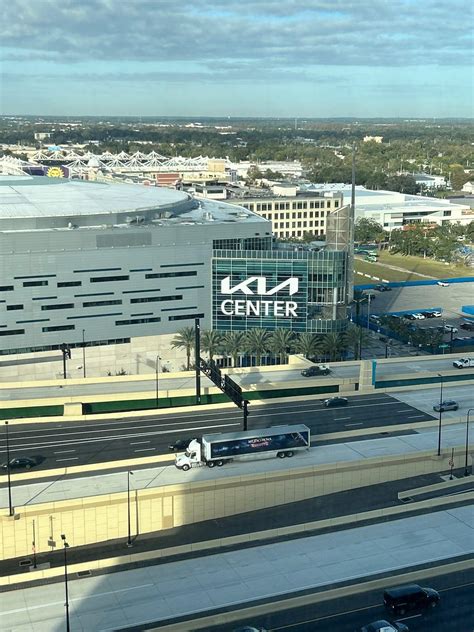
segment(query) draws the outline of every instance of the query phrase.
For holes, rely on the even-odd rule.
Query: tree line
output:
[[[346,331],[342,333],[313,334],[308,332],[302,333],[297,333],[287,329],[278,329],[271,331],[257,328],[244,331],[221,332],[214,330],[205,330],[201,332],[200,345],[202,350],[212,361],[217,357],[229,358],[233,367],[239,367],[243,357],[255,358],[257,366],[261,364],[262,357],[271,354],[283,364],[287,362],[288,354],[293,353],[302,354],[305,358],[319,361],[324,360],[335,361],[342,360],[346,355],[348,350],[352,351],[354,358],[359,358],[361,347],[368,342],[368,333],[357,325],[350,325]],[[195,327],[185,327],[179,330],[171,342],[172,348],[185,350],[186,356],[186,370],[191,370],[191,356],[195,346]]]

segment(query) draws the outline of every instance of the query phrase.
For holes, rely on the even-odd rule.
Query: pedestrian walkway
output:
[[[376,439],[371,439],[313,447],[307,452],[300,453],[292,459],[265,459],[243,462],[235,462],[218,469],[197,468],[185,473],[176,469],[174,465],[135,470],[133,488],[137,490],[154,487],[220,479],[227,477],[261,474],[335,463],[354,462],[377,457],[411,454],[433,450],[433,455],[437,449],[438,431],[430,430],[415,434]],[[13,504],[17,507],[34,504],[122,492],[127,490],[127,471],[78,478],[62,479],[24,485],[15,484],[13,490]],[[442,444],[443,449],[465,445],[465,424],[456,424],[443,429]],[[8,495],[6,486],[0,490],[0,507],[8,507]]]
[[[270,544],[198,558],[150,566],[94,577],[81,578],[68,582],[72,632],[104,632],[221,608],[231,609],[234,605],[334,584],[473,553],[474,531],[472,507],[459,507],[450,510],[342,531]],[[2,600],[0,610],[0,626],[3,632],[59,632],[64,629],[65,610],[61,584],[54,584],[12,591]]]

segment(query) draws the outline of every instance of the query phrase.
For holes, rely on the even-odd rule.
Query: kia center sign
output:
[[[291,277],[274,286],[269,286],[266,277],[258,276],[252,276],[234,285],[230,282],[232,277],[228,276],[221,280],[220,294],[231,296],[220,302],[220,313],[225,316],[234,316],[288,318],[298,318],[298,302],[289,299],[299,292],[299,278]],[[282,300],[281,295],[287,294],[289,300]],[[275,297],[270,299],[265,297]]]

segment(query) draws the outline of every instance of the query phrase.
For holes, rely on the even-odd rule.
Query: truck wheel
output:
[[[288,451],[287,453],[286,451],[286,456],[289,458],[293,457],[294,454],[293,451]]]
[[[222,467],[224,465],[224,461],[220,460],[219,459],[216,463],[216,464],[218,467]]]
[[[215,462],[213,461],[209,461],[208,460],[207,465],[209,468],[213,468],[215,466]]]
[[[182,470],[184,471],[188,471],[190,468],[190,466],[186,464],[182,466]]]
[[[278,452],[277,455],[278,458],[285,458],[286,454],[283,452]]]

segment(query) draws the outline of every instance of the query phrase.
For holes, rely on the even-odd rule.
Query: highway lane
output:
[[[37,458],[39,463],[35,470],[150,456],[169,453],[168,445],[177,438],[198,436],[211,433],[239,431],[242,426],[242,412],[238,408],[225,409],[214,409],[197,412],[166,413],[151,419],[133,419],[75,422],[66,422],[16,425],[9,427],[10,457],[23,455]],[[249,429],[296,423],[304,423],[312,429],[313,443],[317,443],[318,434],[411,423],[431,420],[433,416],[385,394],[374,393],[370,395],[356,395],[350,398],[348,407],[325,408],[321,400],[314,400],[250,406]],[[0,438],[0,457],[4,462],[6,450],[6,438],[3,432]]]
[[[339,599],[261,616],[235,622],[231,625],[222,625],[208,628],[206,632],[230,632],[242,625],[260,625],[273,632],[344,632],[355,632],[368,623],[381,619],[393,620],[386,612],[382,603],[382,591],[373,591],[358,595],[345,597]],[[439,591],[441,596],[441,605],[434,610],[423,613],[413,613],[394,619],[405,623],[411,632],[474,632],[474,609],[472,605],[472,597],[474,589],[474,570],[448,574],[431,578],[427,568],[427,579],[420,581],[421,585],[432,587]],[[387,579],[387,586],[399,585],[395,579]]]
[[[0,400],[13,400],[70,396],[77,396],[120,393],[155,392],[156,384],[155,377],[150,376],[141,380],[130,382],[125,376],[123,381],[106,384],[101,383],[82,385],[69,385],[66,379],[62,385],[52,386],[17,388],[10,388],[0,387]],[[388,378],[395,375],[406,374],[414,375],[421,371],[429,371],[436,372],[453,369],[452,363],[458,356],[453,355],[442,359],[419,358],[409,363],[405,359],[387,364],[377,363],[377,375],[378,379]],[[315,384],[331,378],[302,378],[301,369],[287,370],[269,370],[255,371],[231,377],[244,387],[261,384],[300,381],[302,386]],[[193,376],[185,376],[177,378],[167,378],[160,375],[159,380],[159,391],[195,389],[195,381]],[[341,378],[354,378],[359,376],[359,366],[340,363],[329,363],[332,369],[332,377]],[[209,379],[202,375],[201,382],[203,388],[213,386]]]

